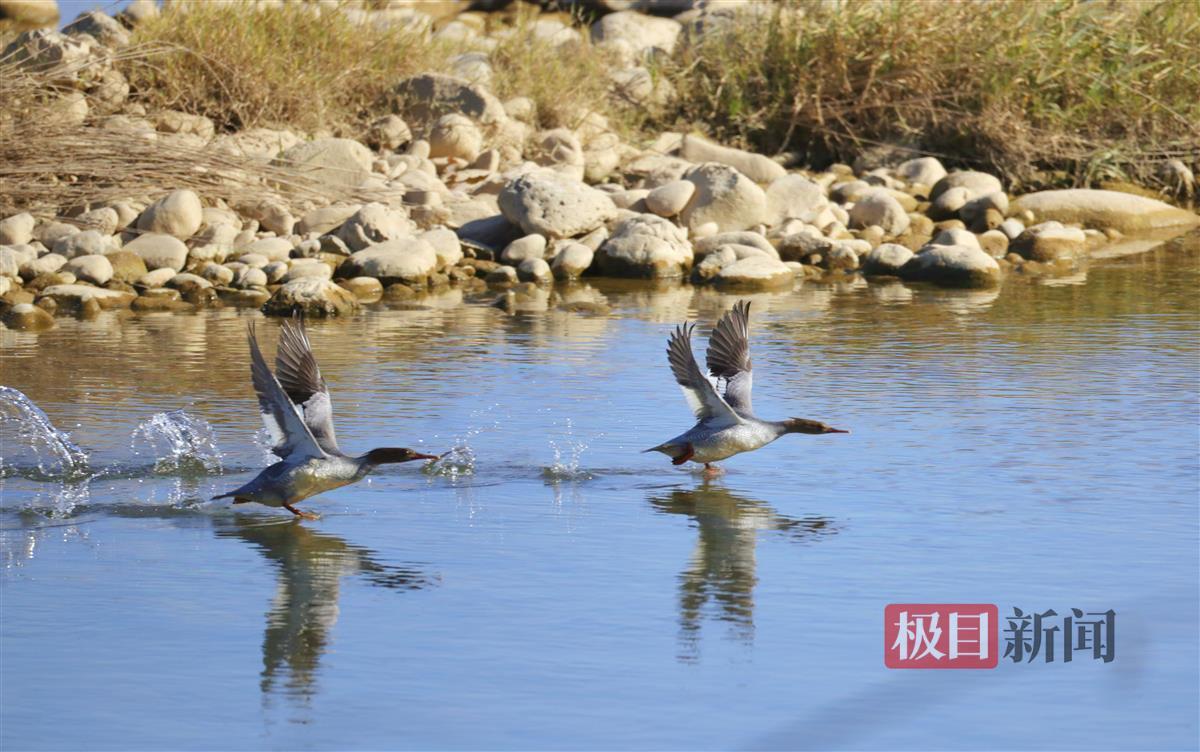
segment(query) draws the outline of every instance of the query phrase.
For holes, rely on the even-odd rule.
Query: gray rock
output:
[[[786,175],[773,181],[766,190],[767,210],[767,223],[772,226],[777,225],[790,218],[796,218],[811,222],[828,204],[824,189],[817,183],[801,175]]]
[[[289,267],[287,263],[283,261],[272,261],[261,268],[267,278],[269,284],[274,284],[282,282],[288,273]]]
[[[571,237],[589,232],[616,217],[617,209],[609,196],[580,182],[546,170],[540,170],[517,178],[504,187],[498,197],[499,209],[510,223],[518,225],[527,233],[538,233],[552,238]]]
[[[53,251],[70,259],[80,256],[89,255],[102,255],[118,249],[116,242],[111,236],[106,236],[95,230],[88,230],[61,238],[53,244]]]
[[[600,247],[597,260],[601,273],[612,276],[646,278],[674,278],[686,276],[690,269],[694,258],[693,249],[685,231],[667,220],[653,215],[634,215],[623,220],[615,227],[612,234]]]
[[[234,286],[243,289],[255,287],[265,287],[268,283],[268,277],[262,268],[246,266],[237,271],[235,279]]]
[[[382,297],[384,290],[382,283],[377,279],[370,277],[355,277],[339,282],[339,285],[351,292],[357,298],[361,301],[375,301]]]
[[[395,88],[396,105],[409,119],[423,125],[430,124],[442,116],[451,113],[463,115],[487,127],[496,126],[508,118],[503,107],[498,99],[483,87],[452,76],[434,73],[428,73],[405,79]]]
[[[738,260],[722,268],[713,280],[718,287],[740,290],[779,289],[791,287],[794,282],[795,274],[792,268],[777,259],[761,255],[752,255]]]
[[[741,230],[763,223],[768,219],[765,193],[758,185],[732,167],[714,163],[707,163],[690,168],[682,177],[696,184],[696,191],[690,203],[680,214],[680,220],[688,229],[695,229],[709,222],[715,223],[721,231]]]
[[[930,195],[931,201],[935,200],[946,191],[952,188],[965,188],[967,192],[967,200],[991,193],[1003,192],[1003,185],[997,177],[985,173],[974,171],[955,171],[938,180],[933,186]]]
[[[438,270],[445,270],[458,264],[464,257],[461,244],[457,235],[454,231],[447,228],[435,228],[422,233],[418,237],[428,243],[434,250],[438,260]]]
[[[878,246],[866,254],[861,263],[863,273],[869,276],[897,276],[900,270],[914,255],[910,249],[901,245],[892,243],[886,243]]]
[[[547,245],[546,238],[538,234],[530,234],[515,240],[507,245],[499,258],[503,263],[515,266],[528,259],[536,258],[540,259],[544,258]]]
[[[288,240],[277,237],[268,237],[254,241],[245,247],[240,257],[243,261],[246,255],[256,255],[264,257],[268,262],[275,261],[287,261],[290,257],[294,245]]]
[[[66,270],[74,274],[78,281],[90,283],[99,286],[103,285],[113,278],[113,267],[109,259],[102,255],[83,255],[71,259],[66,265]]]
[[[939,160],[933,157],[923,157],[905,161],[896,167],[895,174],[902,179],[911,184],[918,184],[931,187],[948,174]]]
[[[964,229],[958,228],[950,228],[939,232],[929,243],[929,245],[962,246],[981,248],[977,237],[972,233]]]
[[[758,233],[750,231],[740,231],[736,232],[722,232],[693,241],[693,249],[696,257],[703,257],[722,246],[727,245],[738,245],[756,248],[769,257],[779,259],[779,253],[764,236]]]
[[[470,119],[463,115],[451,113],[442,116],[434,124],[430,132],[430,158],[451,158],[471,162],[479,155],[483,148],[483,136],[478,126]]]
[[[152,233],[146,233],[131,241],[124,246],[124,250],[139,254],[148,269],[170,268],[176,271],[182,270],[186,262],[188,249],[181,240],[171,235]]]
[[[302,278],[313,277],[324,279],[331,279],[333,275],[333,271],[329,265],[318,261],[312,263],[297,263],[293,262],[291,266],[287,268],[282,281],[287,282]]]
[[[696,184],[686,180],[676,180],[657,187],[650,191],[645,197],[645,205],[651,212],[664,217],[673,217],[679,214],[688,204],[696,190]]]
[[[893,237],[900,235],[909,227],[910,219],[901,204],[886,189],[876,188],[868,192],[859,199],[849,211],[850,226],[854,228],[863,228],[874,225],[881,227],[886,235]]]
[[[583,275],[593,263],[594,253],[592,249],[580,243],[568,243],[556,254],[551,264],[551,269],[555,278],[561,280],[568,280],[575,279]]]
[[[597,43],[620,41],[629,46],[634,55],[641,57],[654,52],[672,54],[683,26],[677,21],[667,18],[660,18],[631,11],[620,11],[603,16],[591,25],[591,37]]]
[[[173,269],[168,267],[164,267],[146,273],[136,280],[137,287],[148,289],[158,289],[163,287],[168,281],[174,277],[177,272]]]
[[[1029,260],[1044,262],[1073,259],[1085,254],[1087,249],[1087,238],[1083,230],[1073,227],[1067,227],[1056,221],[1049,221],[1028,228],[1011,243],[1011,251],[1016,253]]]
[[[48,298],[55,301],[61,311],[81,311],[89,300],[95,300],[99,305],[99,309],[106,310],[128,306],[137,295],[131,293],[79,284],[62,284],[51,286],[43,289],[37,299]]]
[[[1172,227],[1188,227],[1200,224],[1200,215],[1151,198],[1115,191],[1083,189],[1066,189],[1038,192],[1021,196],[1012,202],[1010,210],[1014,215],[1027,211],[1032,213],[1039,223],[1050,220],[1099,229],[1115,229],[1126,233]]]
[[[303,215],[294,229],[298,234],[303,235],[314,233],[321,235],[329,233],[338,228],[363,207],[358,204],[336,205],[311,210]]]
[[[351,251],[358,251],[382,242],[409,236],[416,232],[417,227],[402,210],[393,209],[378,203],[370,203],[363,206],[351,217],[344,222],[338,231],[338,236]]]
[[[38,331],[53,328],[55,324],[53,316],[41,308],[29,303],[18,303],[7,310],[3,313],[2,322],[8,329],[24,331]]]
[[[378,278],[386,286],[396,282],[425,285],[437,268],[438,258],[432,246],[425,241],[415,238],[402,238],[384,242],[355,253],[346,260],[339,269],[339,276],[348,277],[366,276]]]
[[[109,207],[102,207],[84,213],[75,218],[82,229],[94,230],[105,236],[111,236],[119,229],[121,229],[120,216],[116,209]]]
[[[31,214],[25,212],[10,216],[0,221],[0,245],[11,245],[26,244],[32,241],[36,220]]]
[[[89,35],[103,45],[110,48],[117,49],[127,46],[130,41],[129,32],[115,19],[102,11],[92,10],[80,14],[69,24],[62,28],[63,33],[73,36],[83,34]]]
[[[926,281],[949,287],[982,288],[998,285],[1001,279],[1001,271],[997,261],[977,247],[945,245],[929,245],[913,256],[900,270],[900,276],[905,280]]]
[[[200,228],[203,216],[199,198],[192,190],[177,190],[158,200],[145,209],[137,220],[137,228],[145,232],[170,235],[182,240],[192,237]]]
[[[28,259],[19,265],[19,272],[21,277],[27,281],[41,274],[53,273],[65,266],[67,260],[64,256],[54,253],[48,253],[41,256]],[[6,248],[0,248],[0,269],[4,268],[5,264],[4,259],[5,253],[10,249]]]
[[[522,281],[532,282],[540,284],[548,283],[553,279],[550,265],[543,258],[528,258],[520,262],[517,268],[518,278]]]
[[[326,316],[347,315],[359,309],[359,302],[352,293],[327,279],[308,277],[285,283],[275,292],[263,307],[263,312],[269,315],[291,316],[298,312],[308,316]]]
[[[320,138],[288,148],[275,159],[275,165],[289,167],[318,186],[326,186],[335,194],[356,188],[370,176],[373,158],[369,149],[355,140],[336,138]]]
[[[717,163],[727,165],[734,168],[743,175],[758,183],[767,184],[785,176],[787,171],[778,163],[765,156],[716,144],[694,135],[689,134],[684,136],[680,149],[680,156],[689,161],[696,163]]]
[[[232,269],[216,263],[207,263],[200,274],[215,285],[225,286],[232,285],[234,278],[234,273]]]
[[[997,229],[1004,233],[1011,242],[1025,230],[1025,225],[1018,219],[1010,217],[1004,220]]]

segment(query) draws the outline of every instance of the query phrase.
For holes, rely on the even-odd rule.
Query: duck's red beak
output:
[[[413,453],[413,459],[428,460],[436,460],[446,455],[433,455],[418,453]]]
[[[848,434],[851,432],[848,430],[838,429],[830,427],[826,429],[825,433],[841,433]]]

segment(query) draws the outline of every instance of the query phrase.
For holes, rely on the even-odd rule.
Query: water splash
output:
[[[88,471],[88,454],[71,440],[69,434],[56,428],[45,413],[36,404],[20,391],[6,386],[0,386],[0,422],[15,424],[17,434],[35,453],[38,471],[45,476],[57,478],[72,478],[84,476]]]
[[[565,428],[565,437],[558,439],[550,439],[549,444],[553,454],[553,462],[550,466],[543,468],[543,477],[552,481],[572,481],[589,480],[594,477],[591,473],[581,467],[581,458],[588,447],[588,443],[574,435],[573,422],[568,417]]]
[[[222,469],[221,457],[212,427],[203,419],[194,417],[181,410],[156,414],[139,425],[131,434],[131,449],[135,455],[142,455],[145,447],[155,459],[154,472],[161,474],[205,474],[220,473]]]
[[[440,455],[438,459],[428,463],[422,468],[422,472],[434,476],[456,479],[460,477],[473,475],[475,471],[476,455],[468,439],[479,432],[475,431],[456,439],[450,450]]]

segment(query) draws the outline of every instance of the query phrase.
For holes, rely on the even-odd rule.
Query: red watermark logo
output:
[[[992,669],[998,665],[998,607],[993,604],[890,604],[885,607],[884,642],[885,665],[892,669]]]

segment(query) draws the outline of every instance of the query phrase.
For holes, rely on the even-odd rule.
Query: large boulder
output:
[[[623,220],[615,227],[612,234],[600,247],[597,256],[598,268],[603,275],[642,278],[676,278],[685,276],[691,268],[693,260],[693,249],[685,231],[664,218],[652,215],[634,215]]]
[[[696,163],[714,162],[730,166],[757,183],[768,184],[786,175],[786,170],[778,163],[762,155],[713,143],[696,135],[684,135],[680,148],[680,156],[689,161]]]
[[[435,73],[426,73],[403,80],[395,87],[396,106],[407,121],[421,125],[429,125],[445,114],[460,114],[486,127],[497,126],[508,118],[501,102],[484,87],[453,76]]]
[[[357,298],[349,291],[327,279],[316,277],[305,277],[282,284],[262,307],[263,312],[269,315],[291,316],[298,312],[308,316],[333,316],[353,313],[359,306]]]
[[[41,308],[29,303],[19,303],[4,311],[1,321],[7,328],[15,330],[36,331],[53,328],[55,323],[52,315]]]
[[[594,42],[601,43],[619,43],[627,46],[637,56],[643,56],[653,52],[672,53],[682,30],[682,25],[674,19],[656,17],[632,11],[620,11],[603,16],[591,26],[591,35]]]
[[[896,176],[911,184],[918,184],[931,187],[946,176],[947,172],[939,160],[933,157],[922,157],[905,161],[897,166],[895,170]]]
[[[342,224],[337,235],[351,251],[359,251],[375,244],[410,235],[416,231],[416,226],[402,210],[390,208],[378,203],[370,203],[363,206]]]
[[[127,307],[137,296],[133,293],[116,290],[112,290],[81,284],[60,284],[43,288],[37,299],[48,298],[54,301],[60,310],[69,311],[78,311],[83,310],[88,301],[94,300],[99,304],[99,308],[105,310],[114,308]]]
[[[0,221],[0,245],[10,245],[27,244],[32,240],[36,221],[31,214],[24,212],[7,217]]]
[[[195,192],[186,189],[174,191],[147,207],[137,219],[137,228],[144,232],[167,234],[186,241],[200,229],[203,216],[200,200]]]
[[[416,238],[406,237],[384,242],[354,253],[339,268],[338,273],[340,277],[350,278],[363,276],[377,278],[385,285],[399,282],[422,285],[427,283],[429,278],[437,269],[438,258],[434,249],[427,241]]]
[[[113,278],[114,271],[111,262],[104,255],[88,255],[78,256],[72,259],[65,265],[65,269],[75,275],[77,280],[99,286],[103,285]]]
[[[794,283],[795,271],[779,260],[765,255],[748,255],[722,267],[713,280],[718,287],[739,290],[781,289],[790,287]]]
[[[324,234],[335,230],[361,209],[361,205],[352,204],[350,205],[336,205],[314,209],[306,213],[302,216],[294,229],[299,235],[305,235],[309,233]]]
[[[187,246],[179,239],[170,235],[153,233],[146,233],[131,241],[124,246],[124,250],[135,253],[140,256],[148,269],[170,268],[176,271],[182,270],[187,260],[188,250]]]
[[[1078,227],[1068,227],[1056,221],[1048,221],[1030,227],[1020,234],[1010,245],[1012,251],[1027,259],[1040,262],[1050,262],[1074,259],[1085,254],[1087,250],[1087,235]]]
[[[1015,214],[1030,211],[1038,222],[1052,220],[1064,223],[1074,223],[1098,229],[1112,228],[1126,233],[1172,227],[1188,227],[1200,224],[1200,215],[1150,198],[1116,191],[1085,189],[1066,189],[1036,192],[1022,196],[1011,202],[1009,212]]]
[[[502,189],[498,198],[499,208],[509,222],[519,226],[527,233],[537,233],[552,238],[574,237],[594,230],[614,218],[618,209],[608,195],[581,182],[548,170],[539,170],[516,178]]]
[[[858,200],[849,211],[850,227],[855,228],[863,228],[874,225],[883,229],[885,235],[893,237],[900,235],[909,227],[910,218],[896,198],[885,188],[876,188],[869,191]]]
[[[926,281],[949,287],[981,288],[995,286],[1001,281],[1001,270],[996,260],[977,247],[954,245],[928,245],[910,259],[899,271],[901,277],[907,280]]]
[[[710,222],[715,223],[721,231],[741,230],[763,223],[768,219],[766,197],[764,191],[753,181],[732,167],[716,163],[707,163],[695,166],[684,173],[683,178],[696,184],[696,191],[689,204],[680,214],[680,220],[688,228],[693,230]]]
[[[893,276],[898,275],[900,270],[914,255],[910,248],[894,243],[884,243],[869,251],[861,261],[862,272],[868,276]]]
[[[355,189],[370,175],[374,156],[367,147],[354,140],[338,138],[320,138],[291,147],[278,156],[274,162],[278,165],[288,167],[317,184],[330,187],[335,192]]]
[[[933,186],[930,193],[930,200],[934,201],[946,191],[957,188],[964,189],[967,200],[992,193],[1004,191],[1000,179],[987,173],[975,171],[957,171],[949,174],[937,181]]]
[[[829,205],[824,189],[821,185],[802,175],[792,174],[775,179],[766,189],[767,211],[767,224],[775,226],[790,218],[809,220],[814,218]]]

